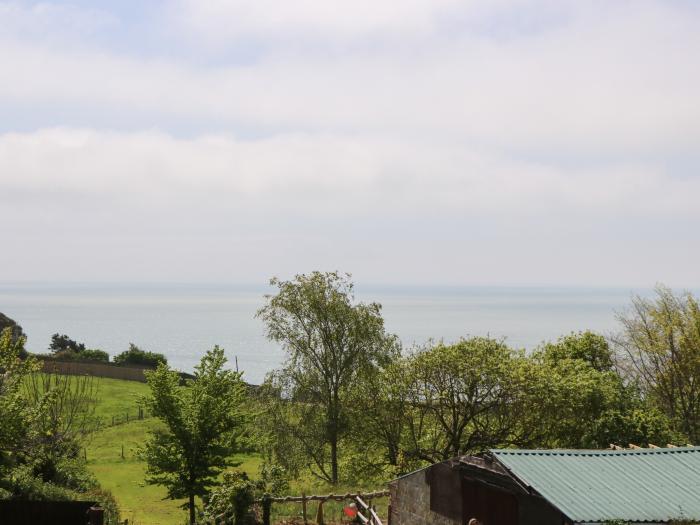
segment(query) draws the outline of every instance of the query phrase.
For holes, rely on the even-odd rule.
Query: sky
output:
[[[700,2],[665,0],[391,0],[336,0],[0,1],[0,281],[101,282],[205,282],[256,283],[315,270],[351,271],[356,282],[400,285],[651,286],[658,282],[687,287],[700,286]]]

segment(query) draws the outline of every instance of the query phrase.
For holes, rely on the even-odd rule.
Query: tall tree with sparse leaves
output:
[[[244,416],[243,405],[246,387],[241,378],[241,373],[224,368],[226,361],[223,350],[217,347],[205,354],[194,371],[194,379],[188,381],[184,386],[180,384],[180,375],[163,363],[154,371],[146,373],[152,395],[145,401],[153,414],[165,423],[165,430],[154,430],[141,452],[147,463],[147,483],[166,486],[168,498],[175,499],[188,498],[183,506],[188,508],[190,523],[195,524],[195,497],[203,497],[208,493],[209,488],[218,484],[217,478],[221,471],[232,464],[231,455],[236,449],[236,438],[242,429]]]
[[[368,369],[385,364],[390,360],[380,305],[376,303],[356,303],[350,274],[313,272],[307,275],[297,275],[293,280],[285,281],[274,278],[270,283],[279,290],[276,294],[267,297],[267,303],[256,315],[266,323],[268,338],[282,344],[288,358],[285,367],[271,378],[278,396],[296,402],[281,407],[280,416],[289,418],[286,425],[290,430],[284,437],[294,439],[298,442],[287,450],[299,450],[310,459],[309,465],[316,476],[336,484],[339,479],[339,449],[342,438],[346,435],[350,424],[348,405],[352,397],[351,392],[357,381],[365,375]]]

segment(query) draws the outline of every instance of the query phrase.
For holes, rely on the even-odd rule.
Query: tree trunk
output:
[[[331,470],[332,484],[337,484],[338,480],[338,462],[337,439],[337,434],[331,438]]]
[[[195,525],[196,520],[195,515],[195,503],[194,498],[195,498],[194,494],[190,494],[189,497],[189,511],[190,525]]]

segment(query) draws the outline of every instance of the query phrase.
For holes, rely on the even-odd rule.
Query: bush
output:
[[[163,354],[147,351],[141,349],[132,343],[130,343],[129,350],[122,352],[114,357],[113,362],[120,365],[127,364],[135,364],[156,367],[160,364],[167,364],[167,359]]]
[[[97,349],[86,349],[79,352],[76,352],[72,350],[65,350],[54,353],[54,359],[65,361],[81,361],[100,362],[109,363],[109,355],[107,352]]]
[[[246,473],[242,471],[235,470],[235,471],[224,472],[222,484],[211,492],[205,508],[205,513],[208,519],[217,520],[218,516],[225,515],[233,518],[232,523],[236,525],[240,525],[249,521],[251,510],[254,501],[257,484],[253,481],[249,479]]]

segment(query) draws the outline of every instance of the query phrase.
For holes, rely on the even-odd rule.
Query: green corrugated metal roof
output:
[[[700,446],[672,448],[617,450],[491,450],[492,454],[518,479],[541,495],[576,523],[593,523],[616,519],[637,522],[658,523],[681,517],[700,520]]]

